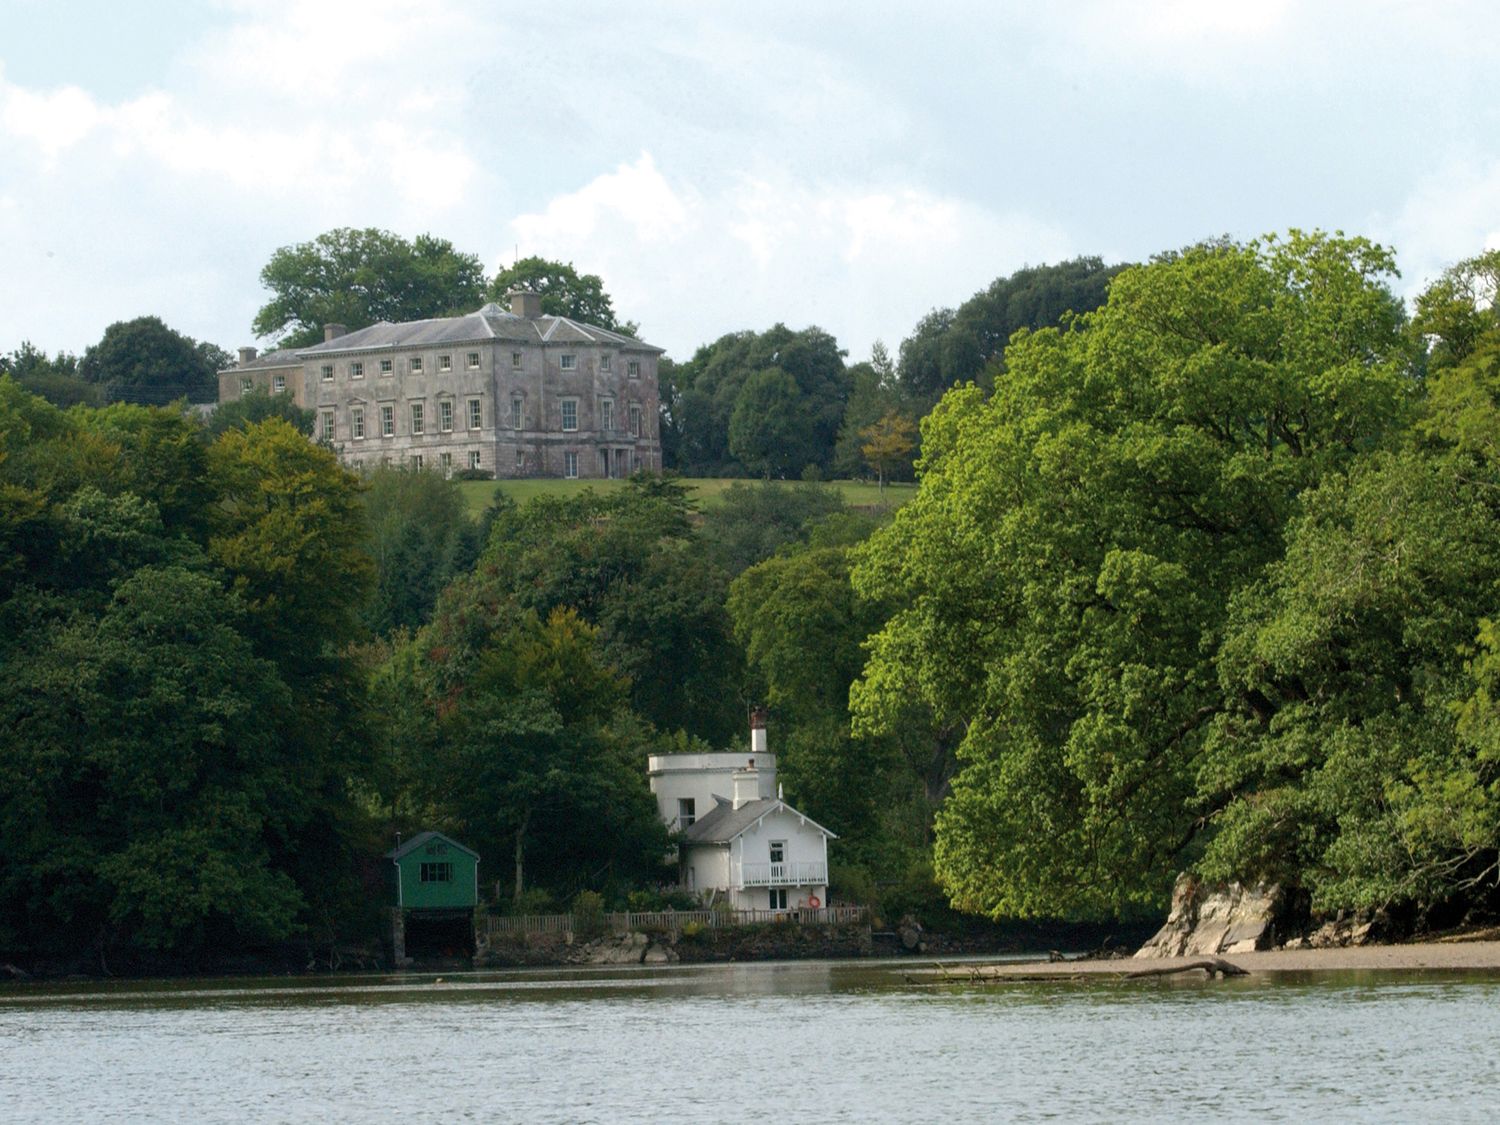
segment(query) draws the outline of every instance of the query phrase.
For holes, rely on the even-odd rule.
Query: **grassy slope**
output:
[[[561,496],[575,495],[587,487],[606,492],[622,487],[625,482],[617,480],[526,479],[493,481],[463,481],[458,483],[470,512],[476,514],[482,512],[496,491],[503,491],[519,504],[541,494]],[[883,503],[899,506],[915,495],[915,486],[911,484],[888,484],[882,499],[878,485],[862,481],[825,481],[827,487],[836,488],[842,493],[847,504],[857,507],[873,507]],[[682,482],[691,489],[700,509],[714,506],[724,491],[734,484],[754,485],[759,482],[719,478],[683,478]],[[773,485],[791,487],[801,482],[775,481]]]

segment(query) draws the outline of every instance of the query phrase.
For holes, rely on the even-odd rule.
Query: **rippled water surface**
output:
[[[1175,978],[1140,982],[914,986],[890,963],[837,962],[443,975],[421,976],[0,987],[0,1118],[7,1122],[137,1120],[225,1121],[704,1121],[1233,1120],[1490,1121],[1500,1117],[1500,979],[1492,975],[1314,974],[1213,982]]]

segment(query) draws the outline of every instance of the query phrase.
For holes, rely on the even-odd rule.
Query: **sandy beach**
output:
[[[1364,970],[1400,970],[1500,971],[1500,940],[1423,942],[1320,949],[1275,950],[1223,955],[1221,959],[1250,973],[1272,973]],[[1053,978],[1077,975],[1121,975],[1148,969],[1155,970],[1186,966],[1205,960],[1201,957],[1095,960],[1059,962],[1002,962],[941,966],[939,962],[913,966],[908,975],[915,980],[941,980],[945,972],[956,979],[996,976],[1007,978]]]

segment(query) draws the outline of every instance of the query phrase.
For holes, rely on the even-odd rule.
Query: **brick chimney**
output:
[[[751,709],[750,718],[750,752],[754,755],[766,754],[768,750],[766,729],[768,714],[765,708],[758,707]]]
[[[533,291],[517,289],[510,292],[511,311],[514,315],[528,319],[536,319],[542,315],[541,300],[541,295]]]
[[[247,366],[257,357],[257,349],[254,347],[239,347],[238,352],[240,366]]]
[[[329,323],[323,325],[324,337],[324,342],[330,341],[347,333],[347,328],[345,325],[336,323]]]
[[[760,783],[759,774],[755,766],[755,761],[752,757],[745,768],[736,770],[731,775],[733,790],[732,807],[737,810],[749,802],[760,799]]]

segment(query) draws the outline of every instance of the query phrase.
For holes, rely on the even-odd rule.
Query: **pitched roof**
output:
[[[528,343],[597,343],[628,349],[661,352],[665,350],[617,332],[564,317],[545,315],[531,319],[514,314],[492,301],[475,312],[461,316],[396,323],[382,321],[297,351],[299,357],[374,349],[506,340]]]
[[[480,855],[449,837],[435,831],[428,830],[419,833],[385,854],[386,858],[398,860],[435,839],[440,840],[478,860]]]
[[[837,838],[835,834],[799,812],[779,799],[760,799],[746,802],[736,809],[730,801],[715,795],[716,806],[684,831],[683,838],[688,843],[716,844],[729,842],[774,812],[783,810],[810,825],[829,838]]]
[[[219,369],[219,373],[230,372],[243,372],[248,370],[283,367],[300,367],[302,362],[297,352],[291,349],[274,349],[258,355],[247,363],[238,361],[227,368]]]

